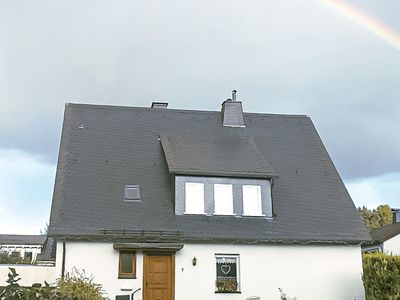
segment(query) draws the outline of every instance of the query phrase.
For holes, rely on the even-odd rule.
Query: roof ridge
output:
[[[126,109],[135,109],[158,112],[167,112],[169,111],[186,113],[189,112],[202,114],[205,113],[220,113],[220,110],[208,110],[186,109],[176,108],[158,109],[149,107],[137,106],[120,105],[102,104],[80,103],[66,102],[65,105],[68,106],[81,106],[97,108],[103,108]],[[256,112],[244,112],[245,115],[269,116],[286,117],[292,117],[299,118],[297,117],[307,118],[311,118],[306,114],[300,114],[278,113],[268,113],[264,112],[260,113]]]

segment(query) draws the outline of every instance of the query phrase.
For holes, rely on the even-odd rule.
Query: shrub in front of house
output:
[[[50,286],[46,281],[43,285],[39,283],[34,284],[30,287],[21,287],[18,282],[21,279],[14,268],[9,268],[10,270],[7,281],[7,286],[0,289],[0,300],[23,300],[27,299],[32,300],[99,300],[107,299],[103,297],[103,291],[101,285],[93,282],[93,278],[87,276],[84,271],[80,272],[75,269],[72,273],[67,273],[64,279],[59,279],[55,286]]]
[[[71,273],[66,273],[64,279],[57,280],[57,292],[62,296],[66,297],[71,296],[75,299],[100,300],[104,300],[103,295],[102,285],[94,282],[92,277],[87,276],[84,271],[78,271],[75,267]]]
[[[396,256],[380,253],[363,254],[363,279],[365,290],[367,300],[380,300],[384,299],[391,300],[396,300],[400,299],[400,256]]]

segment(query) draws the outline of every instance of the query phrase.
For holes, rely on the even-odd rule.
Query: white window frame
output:
[[[214,215],[234,215],[233,200],[233,185],[231,184],[215,184],[213,185],[214,189]]]
[[[204,183],[190,182],[185,182],[185,214],[205,214],[204,203],[205,203],[204,192]]]
[[[264,216],[263,214],[262,199],[262,189],[261,185],[242,185],[243,210],[243,216]],[[256,195],[255,193],[256,199],[252,198],[253,195],[249,194],[249,192],[254,192],[255,189]],[[250,191],[248,192],[246,194],[246,191]]]
[[[218,259],[224,258],[229,259],[233,258],[236,259],[236,276],[237,286],[237,290],[232,292],[219,292],[217,289],[217,280],[218,280],[217,276],[217,272],[215,272],[215,292],[218,293],[240,293],[241,289],[240,269],[240,255],[238,254],[227,254],[217,253],[219,254],[215,254],[215,267],[216,269]]]

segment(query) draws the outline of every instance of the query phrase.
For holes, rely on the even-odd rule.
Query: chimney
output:
[[[166,102],[152,102],[151,107],[152,108],[157,108],[166,109],[168,107],[168,103]]]
[[[233,89],[232,94],[232,99],[228,99],[223,102],[221,110],[223,122],[223,126],[230,127],[245,127],[243,114],[242,103],[243,102],[237,101],[236,100],[236,95],[237,91]]]

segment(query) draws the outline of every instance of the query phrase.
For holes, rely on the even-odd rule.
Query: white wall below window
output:
[[[398,234],[398,235],[390,239],[385,242],[384,243],[383,249],[385,253],[391,253],[394,255],[400,255],[400,234]]]
[[[175,300],[214,300],[226,299],[233,300],[243,300],[251,296],[260,296],[262,300],[280,300],[278,288],[282,288],[290,297],[296,297],[300,300],[343,300],[364,299],[364,290],[361,278],[362,271],[361,250],[359,246],[316,246],[308,245],[300,246],[278,245],[190,245],[186,244],[182,250],[176,254],[176,275]],[[215,264],[215,253],[240,254],[240,278],[241,294],[215,294],[216,269]],[[197,260],[197,266],[192,266],[192,260],[195,256]]]
[[[184,248],[175,254],[175,300],[236,300],[244,300],[250,296],[260,296],[262,300],[279,300],[278,288],[282,288],[290,297],[296,297],[300,300],[359,300],[364,299],[364,291],[361,278],[362,271],[361,256],[360,246],[273,245],[255,245],[185,244]],[[137,254],[137,279],[118,279],[118,251],[114,250],[111,243],[66,242],[66,271],[70,271],[74,267],[85,270],[87,274],[94,274],[94,282],[101,283],[111,299],[115,299],[115,295],[129,294],[137,288],[142,288],[143,260],[142,252]],[[240,258],[240,294],[215,294],[215,288],[216,270],[215,253],[222,254],[238,254]],[[62,245],[59,241],[57,249],[57,275],[61,274]],[[141,292],[135,295],[135,300],[141,300],[142,296]],[[121,291],[121,288],[131,287],[132,291]],[[197,260],[197,265],[193,266],[192,261],[195,256]]]

